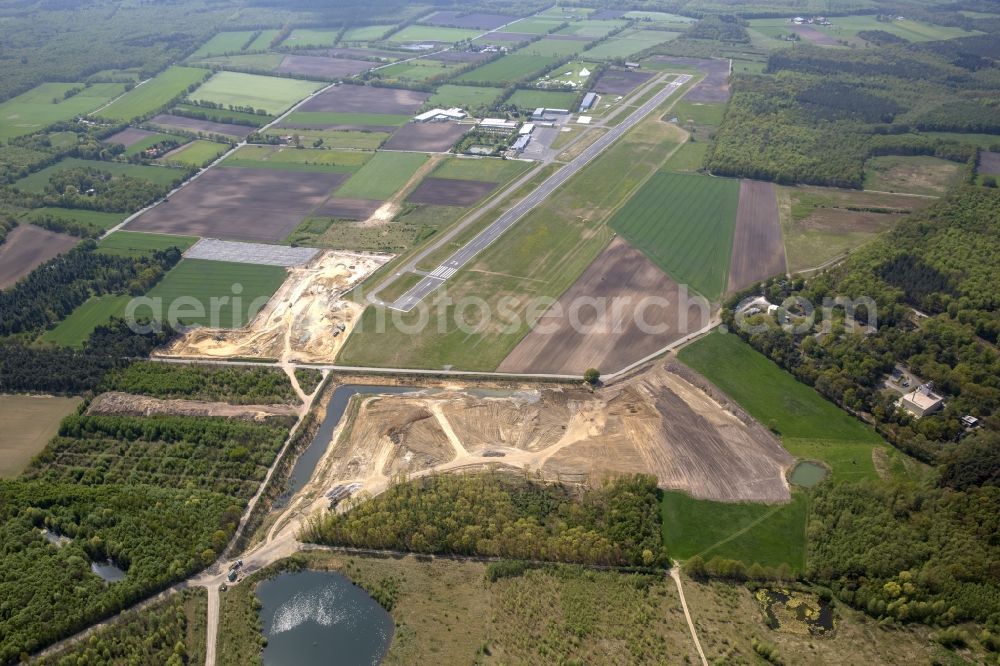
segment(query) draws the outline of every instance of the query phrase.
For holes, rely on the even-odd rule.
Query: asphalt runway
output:
[[[512,226],[576,173],[599,155],[674,93],[681,86],[691,79],[691,75],[681,75],[630,115],[621,123],[610,130],[587,148],[578,156],[544,182],[529,195],[510,209],[394,302],[388,307],[403,312],[408,312],[501,236]]]

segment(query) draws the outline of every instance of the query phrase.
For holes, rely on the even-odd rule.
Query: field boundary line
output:
[[[721,546],[746,533],[767,519],[774,515],[780,510],[784,508],[785,504],[780,504],[745,526],[744,528],[732,533],[725,538],[706,548],[694,556],[703,556]]]

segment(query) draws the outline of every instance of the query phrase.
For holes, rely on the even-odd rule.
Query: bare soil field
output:
[[[254,129],[248,126],[202,120],[169,114],[160,114],[151,118],[150,123],[168,128],[174,127],[190,131],[224,135],[243,139]]]
[[[30,224],[20,224],[7,234],[6,240],[0,247],[0,289],[4,289],[13,285],[41,264],[71,249],[78,243],[79,239],[69,235],[52,232]]]
[[[313,217],[326,217],[351,220],[365,220],[372,216],[385,202],[376,200],[339,198],[331,197],[322,206],[313,212]]]
[[[789,30],[797,34],[803,39],[813,44],[821,46],[838,46],[837,40],[819,30],[810,26],[800,26],[794,25],[789,27]]]
[[[376,64],[368,61],[301,55],[286,55],[274,72],[289,73],[305,76],[315,76],[334,79],[350,77],[370,69]]]
[[[150,136],[153,136],[157,133],[137,128],[129,127],[103,140],[104,144],[122,144],[127,148]]]
[[[439,123],[410,123],[402,127],[383,145],[383,149],[427,152],[446,152],[452,148],[464,134],[473,127],[451,122]]]
[[[652,60],[656,62],[672,64],[680,66],[695,68],[706,73],[706,77],[692,88],[685,96],[685,100],[692,102],[727,102],[730,96],[729,77],[729,61],[724,59],[710,59],[672,56],[662,56],[653,56]]]
[[[694,331],[703,327],[708,321],[709,311],[693,302],[683,309],[678,285],[644,255],[617,237],[539,321],[498,367],[499,371],[582,375],[587,368],[594,367],[606,373],[620,370]]]
[[[422,21],[424,24],[450,27],[474,29],[493,30],[514,20],[515,17],[500,14],[476,12],[466,13],[455,11],[439,11],[431,17]]]
[[[981,151],[978,171],[982,174],[989,175],[1000,175],[1000,152]]]
[[[410,115],[416,112],[430,95],[430,93],[403,89],[385,88],[343,84],[312,98],[296,109],[305,112],[371,113],[384,114]]]
[[[760,181],[742,180],[729,274],[728,291],[734,292],[766,278],[788,272],[780,223],[776,191],[773,183]]]
[[[244,357],[278,359],[282,361],[329,363],[333,361],[363,310],[363,306],[342,298],[345,293],[393,257],[387,255],[332,251],[324,251],[315,260],[304,266],[291,268],[287,279],[248,326],[238,329],[217,329],[201,328],[190,332],[161,352],[161,356],[212,358]]]
[[[323,506],[325,492],[336,485],[357,483],[365,494],[379,494],[400,472],[415,477],[433,473],[479,469],[490,465],[540,471],[548,478],[572,482],[597,481],[609,475],[640,472],[656,475],[662,487],[687,491],[696,497],[724,501],[783,502],[791,496],[783,473],[794,461],[768,430],[731,405],[722,404],[687,380],[661,366],[597,391],[575,387],[516,386],[508,390],[477,390],[473,384],[450,383],[437,390],[399,395],[367,395],[355,397],[300,501],[300,508],[310,511]]]
[[[407,198],[407,202],[414,203],[464,207],[473,205],[485,197],[497,187],[496,183],[484,181],[446,179],[430,177],[423,180]]]
[[[346,48],[337,48],[327,49],[320,51],[310,51],[310,53],[316,53],[330,57],[362,60],[368,58],[380,58],[392,60],[399,59],[405,57],[399,52],[395,51],[374,49],[344,47]]]
[[[167,415],[224,417],[243,420],[262,421],[274,416],[297,416],[299,410],[297,406],[278,404],[256,405],[232,405],[228,403],[178,399],[163,399],[118,392],[107,392],[96,397],[89,406],[86,413],[90,415],[115,415],[138,416]]]
[[[0,395],[0,478],[11,478],[20,474],[34,456],[41,452],[50,439],[57,433],[60,421],[66,416],[74,412],[82,400],[76,397],[31,396],[23,395]]]
[[[185,252],[184,257],[190,259],[200,259],[273,266],[290,267],[308,264],[320,251],[314,248],[289,247],[280,245],[237,242],[203,238]]]
[[[142,215],[128,225],[129,230],[189,235],[254,242],[280,242],[295,229],[310,210],[322,202],[328,193],[347,179],[347,174],[216,167],[205,172],[162,203]]]
[[[594,90],[602,93],[620,95],[626,95],[632,92],[636,88],[648,81],[653,77],[653,73],[627,70],[608,69],[602,75],[595,84]]]

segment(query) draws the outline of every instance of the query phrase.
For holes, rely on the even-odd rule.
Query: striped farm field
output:
[[[151,79],[140,84],[127,93],[96,113],[100,117],[114,120],[127,121],[153,113],[181,95],[192,85],[203,81],[209,74],[206,70],[186,67],[171,67]]]
[[[534,78],[557,62],[559,58],[534,55],[523,55],[514,53],[500,58],[459,76],[455,81],[460,82],[469,81],[487,83],[512,83],[527,79]]]
[[[740,189],[739,180],[705,176],[659,172],[653,175],[611,219],[611,226],[679,283],[684,284],[712,300],[718,299],[726,286]]]

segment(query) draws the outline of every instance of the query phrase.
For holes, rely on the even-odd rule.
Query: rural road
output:
[[[389,306],[394,310],[408,312],[501,236],[525,215],[546,199],[560,186],[603,152],[692,78],[692,74],[679,76],[615,127],[599,138],[565,166],[546,180],[530,194],[504,213],[496,220]]]

